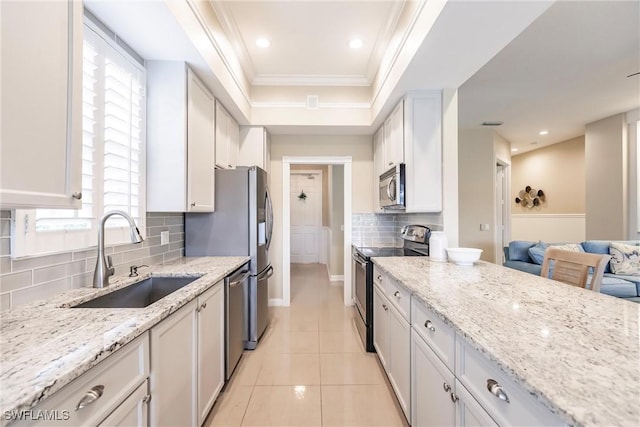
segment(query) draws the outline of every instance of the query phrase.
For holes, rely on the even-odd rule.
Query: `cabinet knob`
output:
[[[72,194],[72,198],[79,200],[83,199],[82,198],[82,192],[75,192]]]
[[[487,382],[487,390],[492,394],[501,400],[505,401],[505,402],[509,403],[510,401],[507,394],[506,393],[498,382],[492,379],[488,379]]]
[[[449,386],[445,381],[443,384],[443,388],[445,392],[450,392],[451,390],[450,384]]]
[[[382,280],[382,276],[380,275],[378,275],[377,278],[378,281],[381,281]]]
[[[395,291],[394,294],[394,295],[396,298],[400,298],[400,293],[399,291]]]
[[[430,330],[434,332],[435,332],[435,328],[430,320],[426,320],[424,324],[425,327]]]
[[[144,404],[148,404],[150,401],[152,397],[152,396],[148,394],[148,395],[145,396],[142,400],[142,401]]]
[[[207,304],[206,302],[202,304],[201,308],[204,309],[206,308]]]
[[[388,164],[389,166],[393,165],[393,162],[389,162]]]
[[[104,385],[97,385],[88,390],[78,403],[75,410],[77,411],[91,404],[97,400],[103,395],[104,389]]]
[[[388,308],[386,304],[382,304],[383,309],[386,311],[388,311]]]
[[[230,168],[231,170],[232,166],[231,164],[230,164],[228,164],[228,168]]]
[[[452,392],[451,394],[450,392],[450,397],[453,403],[456,403],[459,399],[459,398],[456,394]]]
[[[193,201],[191,204],[191,207],[195,207],[196,205],[195,201],[194,203]]]

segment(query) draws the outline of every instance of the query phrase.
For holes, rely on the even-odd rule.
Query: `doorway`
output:
[[[292,169],[290,179],[290,195],[289,193],[291,212],[291,262],[301,264],[320,263],[322,246],[321,241],[323,221],[323,200],[325,193],[323,186],[323,170]]]
[[[495,262],[501,265],[504,261],[504,255],[503,248],[508,242],[510,237],[509,226],[510,211],[509,207],[509,203],[507,199],[509,194],[509,165],[499,160],[496,165],[495,190],[495,210],[496,214],[495,233]]]
[[[352,156],[330,157],[294,157],[284,156],[282,160],[282,178],[283,185],[282,194],[289,196],[283,198],[283,224],[282,255],[283,305],[289,306],[291,301],[291,210],[292,204],[297,198],[292,200],[291,177],[291,165],[340,165],[344,166],[343,193],[344,198],[343,207],[343,213],[344,223],[342,229],[344,238],[342,243],[343,249],[343,266],[344,270],[343,301],[344,305],[352,305],[351,261],[351,236],[352,184]]]

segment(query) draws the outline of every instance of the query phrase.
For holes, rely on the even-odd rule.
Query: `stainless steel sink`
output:
[[[136,283],[86,302],[72,307],[73,308],[142,308],[148,306],[198,279],[200,277],[151,277]]]

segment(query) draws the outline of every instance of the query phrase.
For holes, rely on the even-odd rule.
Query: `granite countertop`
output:
[[[0,314],[0,415],[7,411],[29,409],[58,390],[117,350],[143,333],[217,283],[227,275],[249,261],[249,257],[204,257],[200,258],[183,258],[168,264],[140,269],[138,278],[112,277],[110,286],[102,289],[84,288],[68,291],[48,300],[40,301]],[[145,308],[110,309],[106,308],[73,309],[69,307],[135,283],[150,276],[194,276],[200,278]]]
[[[523,272],[480,261],[470,268],[448,263],[431,262],[428,257],[372,258],[375,264],[433,310],[457,331],[460,336],[498,365],[508,375],[568,424],[585,426],[640,425],[640,347],[639,332],[640,304],[574,287]]]

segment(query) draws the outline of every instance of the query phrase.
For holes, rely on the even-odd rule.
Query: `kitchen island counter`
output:
[[[48,300],[40,301],[0,314],[0,408],[4,421],[8,412],[26,410],[34,406],[176,311],[216,284],[230,273],[249,261],[248,257],[217,257],[183,258],[164,265],[141,269],[138,277],[112,277],[110,286],[100,289],[84,288],[68,291]],[[150,276],[185,276],[197,278],[193,282],[144,308],[69,308],[73,306],[140,281]]]
[[[372,258],[375,265],[433,311],[455,330],[458,336],[491,360],[505,373],[567,424],[589,426],[640,425],[640,354],[639,329],[640,305],[617,298],[574,287],[519,271],[484,262],[468,267],[430,261],[428,257]]]

